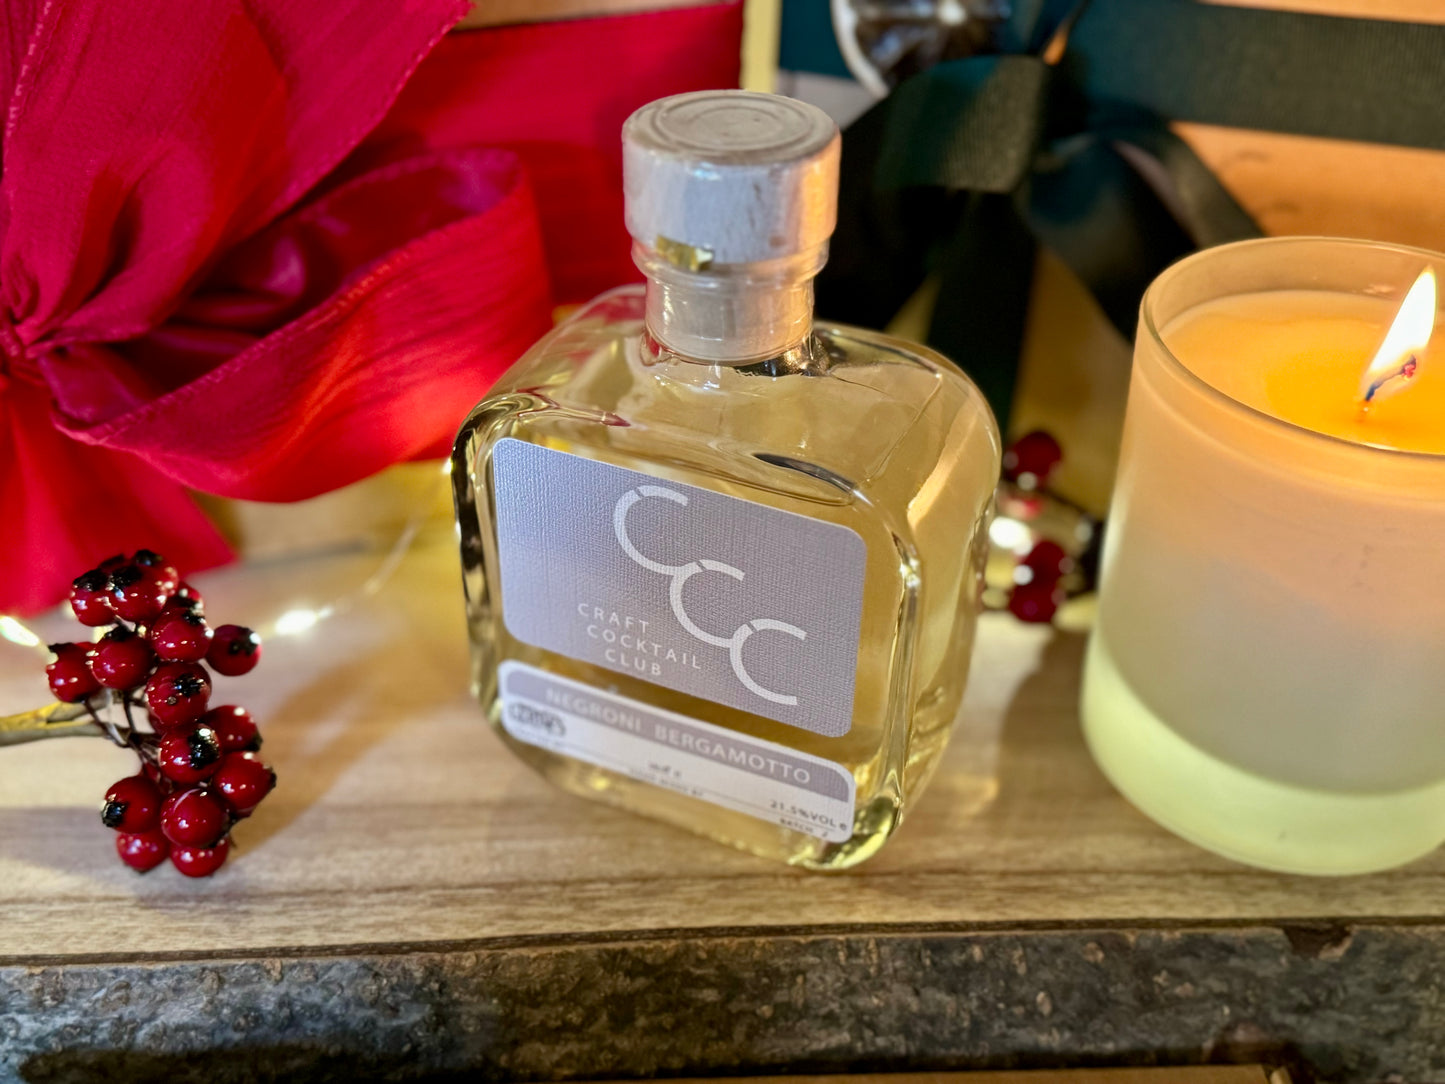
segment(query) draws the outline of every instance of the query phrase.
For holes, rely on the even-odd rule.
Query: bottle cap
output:
[[[835,227],[840,143],[837,127],[820,108],[782,96],[743,91],[702,91],[662,98],[636,110],[623,126],[623,164],[627,229],[634,238],[676,263],[697,271],[712,264],[750,263],[811,251],[826,242]]]

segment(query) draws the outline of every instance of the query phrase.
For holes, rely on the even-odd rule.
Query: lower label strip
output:
[[[856,785],[851,773],[835,763],[566,679],[512,660],[499,667],[503,726],[514,739],[832,842],[844,842],[852,836]]]

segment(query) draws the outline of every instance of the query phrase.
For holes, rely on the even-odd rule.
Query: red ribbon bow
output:
[[[30,612],[59,600],[71,576],[113,552],[151,545],[188,570],[227,560],[226,543],[192,502],[185,489],[256,500],[300,500],[357,480],[399,460],[443,453],[467,408],[549,323],[552,307],[633,277],[621,217],[618,129],[631,109],[661,94],[736,83],[740,4],[441,36],[470,5],[458,0],[227,0],[118,4],[110,0],[10,0],[0,30],[0,89],[9,88],[0,177],[0,611]]]

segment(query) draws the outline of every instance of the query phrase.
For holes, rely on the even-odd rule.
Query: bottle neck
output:
[[[665,348],[683,358],[710,364],[744,365],[779,356],[800,346],[811,334],[813,319],[813,279],[826,261],[827,244],[809,252],[768,261],[690,269],[669,261],[652,248],[635,241],[633,259],[646,278],[645,320],[649,334]]]

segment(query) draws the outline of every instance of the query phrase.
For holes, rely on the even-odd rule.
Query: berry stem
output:
[[[120,697],[124,713],[129,727],[132,734],[136,734],[137,728],[132,713],[132,702],[128,691],[122,691]]]
[[[143,762],[154,766],[159,763],[158,742],[155,736],[132,729],[127,734],[128,746],[133,749]]]
[[[88,716],[94,711],[88,703],[57,703],[37,709],[0,717],[0,746],[13,745],[56,737],[82,736],[107,737],[106,731]]]
[[[113,744],[123,748],[128,748],[130,744],[127,738],[123,738],[114,724],[108,719],[101,718],[87,699],[83,704],[92,721],[103,730]]]

